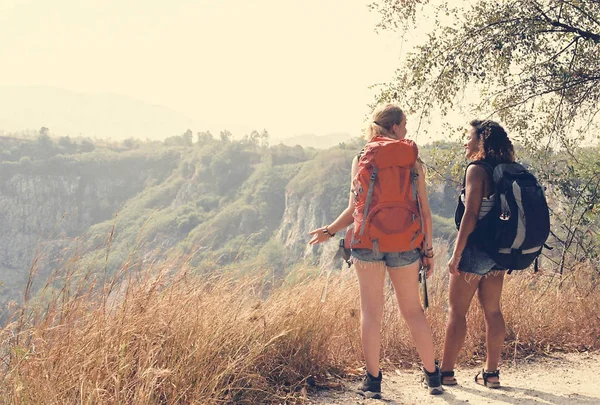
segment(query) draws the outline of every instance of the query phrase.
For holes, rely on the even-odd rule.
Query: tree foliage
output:
[[[444,112],[458,103],[465,90],[478,89],[481,96],[474,106],[481,114],[498,117],[521,135],[521,140],[533,147],[547,146],[535,142],[541,139],[558,142],[563,146],[572,146],[575,141],[589,134],[600,108],[600,2],[593,0],[531,0],[479,1],[382,0],[372,5],[382,16],[380,27],[384,29],[411,27],[427,12],[434,23],[427,41],[408,56],[403,66],[399,68],[395,80],[380,94],[383,99],[400,99],[424,117],[436,106]]]
[[[548,197],[554,210],[553,223],[554,242],[560,247],[553,257],[561,272],[566,263],[591,262],[600,273],[599,221],[598,208],[600,202],[599,179],[600,158],[597,146],[592,146],[599,141],[597,116],[600,108],[600,0],[506,0],[502,1],[380,0],[370,6],[381,14],[380,29],[411,29],[428,19],[432,28],[426,41],[409,54],[398,69],[394,79],[381,90],[380,101],[397,101],[420,115],[419,124],[435,110],[445,114],[453,108],[472,108],[473,117],[498,119],[509,129],[513,138],[519,141],[519,160],[527,163],[548,188]],[[431,166],[440,177],[457,179],[455,170],[449,166],[457,160],[443,151],[431,154],[434,161]]]

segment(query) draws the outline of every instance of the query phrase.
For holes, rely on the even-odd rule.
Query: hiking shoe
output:
[[[441,382],[441,373],[439,368],[437,362],[436,363],[434,372],[430,373],[423,367],[423,373],[422,381],[425,388],[428,388],[429,394],[434,395],[438,395],[443,393],[443,388]]]
[[[365,376],[362,382],[358,387],[358,393],[368,398],[377,399],[381,399],[381,386],[382,374],[380,369],[378,377],[373,377],[367,370]]]

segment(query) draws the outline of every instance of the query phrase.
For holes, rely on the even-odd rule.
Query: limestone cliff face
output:
[[[120,213],[111,246],[111,253],[117,261],[127,254],[130,242],[136,243],[138,235],[143,235],[145,247],[165,251],[197,236],[204,237],[208,231],[221,233],[213,236],[224,243],[244,235],[268,241],[274,234],[288,250],[292,261],[304,260],[327,268],[332,266],[331,260],[337,249],[337,238],[319,246],[308,246],[310,231],[331,222],[340,208],[331,207],[332,201],[343,201],[343,196],[321,181],[317,191],[291,185],[289,180],[295,176],[304,180],[305,175],[297,175],[299,168],[277,175],[265,170],[242,184],[235,198],[215,194],[216,187],[206,180],[206,173],[177,155],[157,158],[136,155],[116,162],[106,157],[83,164],[65,157],[58,165],[48,161],[37,161],[26,166],[22,164],[5,164],[6,170],[0,171],[0,281],[5,282],[14,274],[24,274],[37,254],[47,270],[66,257],[65,249],[78,245],[74,240],[86,242],[77,255],[84,255],[107,241],[100,234],[108,236],[115,213]],[[325,170],[326,176],[332,184],[344,184],[343,180],[332,177],[333,170]],[[259,243],[253,250],[258,251],[262,247]]]
[[[332,260],[338,249],[339,240],[344,236],[344,231],[339,232],[335,237],[324,243],[317,246],[307,245],[310,239],[309,232],[315,229],[329,224],[346,208],[348,199],[348,180],[352,158],[355,153],[352,149],[331,149],[326,158],[317,158],[307,163],[294,179],[287,185],[285,199],[285,209],[278,234],[279,239],[296,257],[318,265],[322,269],[340,268],[343,264],[342,260]]]
[[[32,259],[40,250],[47,255],[60,257],[60,246],[68,246],[70,241],[85,234],[91,226],[113,218],[126,201],[137,195],[151,183],[158,183],[172,172],[177,166],[177,154],[168,154],[149,157],[131,154],[115,162],[110,154],[97,160],[83,163],[75,158],[65,157],[58,159],[40,160],[26,165],[6,163],[0,166],[0,270],[5,273],[13,269],[22,271],[30,267]],[[49,262],[52,257],[45,257],[44,261]]]
[[[288,248],[285,263],[305,261],[330,269],[338,238],[320,246],[308,246],[310,231],[332,221],[340,209],[330,204],[343,201],[347,190],[337,191],[345,183],[337,173],[337,167],[347,177],[347,168],[339,161],[348,161],[347,156],[335,156],[320,161],[304,160],[274,166],[254,148],[231,147],[234,159],[228,154],[214,155],[211,161],[205,149],[175,148],[118,152],[103,150],[74,155],[62,154],[45,157],[37,143],[29,143],[32,152],[19,160],[1,160],[3,151],[0,147],[0,325],[2,305],[22,294],[33,259],[38,258],[35,290],[41,287],[53,270],[61,271],[68,260],[77,257],[82,267],[95,262],[97,256],[106,252],[105,273],[115,271],[128,260],[130,254],[143,255],[150,252],[158,257],[164,254],[194,253],[198,264],[213,263],[227,264],[233,260],[251,258],[255,255],[268,256],[261,249],[275,237]],[[282,246],[275,244],[271,250],[280,255]],[[106,245],[110,234],[110,256]]]
[[[17,269],[28,268],[37,246],[49,240],[74,238],[85,232],[92,224],[109,219],[123,202],[141,189],[144,184],[126,184],[125,179],[111,178],[99,175],[95,178],[83,177],[76,174],[68,175],[16,174],[0,181],[0,267]]]
[[[337,235],[328,242],[318,246],[312,246],[308,244],[310,239],[309,232],[333,221],[328,214],[323,202],[324,198],[322,195],[314,194],[297,195],[292,192],[288,191],[285,199],[286,203],[281,225],[278,235],[278,239],[289,249],[300,258],[312,262],[316,262],[322,269],[337,268],[343,263],[340,261],[333,261],[333,257],[337,251],[339,238],[340,240],[341,235]]]

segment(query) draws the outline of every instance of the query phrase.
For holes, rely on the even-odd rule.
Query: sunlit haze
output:
[[[0,44],[0,87],[48,87],[90,94],[111,93],[127,96],[149,104],[164,106],[189,118],[194,131],[227,129],[240,136],[254,129],[267,129],[274,139],[308,133],[321,135],[337,132],[358,135],[376,91],[368,86],[390,80],[404,51],[400,33],[374,31],[379,16],[367,9],[368,1],[329,0],[278,1],[274,0],[174,0],[170,1],[94,0],[80,1],[3,0],[0,7],[0,36],[5,39]]]

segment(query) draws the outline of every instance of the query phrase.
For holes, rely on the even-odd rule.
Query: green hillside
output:
[[[325,150],[269,144],[268,134],[253,132],[242,140],[233,140],[226,130],[216,137],[209,133],[186,133],[158,142],[144,142],[132,139],[116,143],[64,137],[52,139],[43,128],[36,138],[0,137],[0,223],[4,229],[0,236],[0,277],[3,302],[21,299],[30,269],[37,273],[33,287],[34,291],[43,285],[53,270],[60,269],[73,257],[92,271],[112,275],[125,263],[153,260],[158,262],[174,255],[183,255],[196,268],[212,270],[221,269],[244,273],[267,269],[283,277],[301,262],[319,263],[325,247],[307,247],[308,231],[333,220],[347,204],[350,162],[364,142],[359,139]],[[455,234],[453,213],[464,164],[460,144],[444,142],[421,147],[421,154],[428,167],[429,198],[434,216],[434,238],[449,239]],[[569,193],[593,198],[593,188],[580,182],[583,178],[594,178],[589,165],[570,164],[568,156],[555,154],[553,169],[540,171],[540,177],[555,195],[569,201]],[[582,214],[581,220],[594,227],[599,223],[595,209]],[[578,152],[587,161],[598,160],[598,149],[588,148]],[[584,239],[589,257],[598,242],[597,235]],[[568,236],[568,229],[556,222],[556,235],[560,242]],[[557,199],[550,202],[559,211],[569,210],[569,206]],[[529,157],[529,163],[536,166],[538,157]],[[58,287],[61,282],[59,277],[51,282]]]

